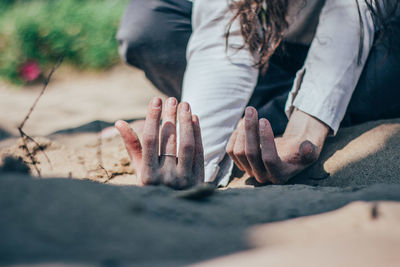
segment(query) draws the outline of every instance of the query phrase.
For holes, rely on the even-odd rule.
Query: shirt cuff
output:
[[[306,72],[306,68],[302,68],[297,74],[293,88],[289,94],[288,97],[285,108],[285,113],[289,119],[295,108],[296,108],[318,119],[330,127],[332,135],[336,135],[341,123],[343,116],[337,116],[344,113],[340,111],[346,110],[348,103],[347,98],[348,92],[341,90],[331,90],[322,94],[321,93],[321,89],[316,88],[311,82],[303,82],[303,78]],[[300,90],[301,87],[306,87],[308,90]]]
[[[234,164],[230,157],[229,157],[226,153],[224,157],[220,162],[218,159],[214,159],[209,162],[205,165],[205,182],[214,182],[220,187],[226,187],[229,183],[233,168]]]

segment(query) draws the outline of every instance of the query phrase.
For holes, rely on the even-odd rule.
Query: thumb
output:
[[[132,162],[133,167],[138,173],[140,170],[140,168],[142,160],[142,147],[138,136],[137,135],[131,128],[127,122],[120,120],[115,123],[116,130],[117,129],[120,133],[121,135],[125,145],[127,152]]]
[[[311,142],[307,140],[301,143],[299,148],[299,152],[301,163],[302,163],[306,165],[310,164],[314,162],[318,159],[319,156],[318,147],[316,146]]]

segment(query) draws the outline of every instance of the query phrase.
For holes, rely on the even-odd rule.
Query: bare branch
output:
[[[28,146],[28,141],[34,142],[38,147],[44,154],[50,166],[52,166],[49,158],[45,152],[42,146],[34,139],[28,135],[23,131],[23,128],[30,117],[36,106],[38,102],[44,93],[54,73],[59,67],[63,61],[63,57],[61,57],[54,67],[53,66],[50,72],[47,77],[43,83],[43,85],[42,89],[40,93],[29,110],[27,114],[22,122],[18,127],[18,130],[20,134],[20,136],[23,142],[23,148],[26,152],[32,163],[39,177],[41,177],[41,173],[38,167],[37,168],[37,163],[34,155],[30,150]]]

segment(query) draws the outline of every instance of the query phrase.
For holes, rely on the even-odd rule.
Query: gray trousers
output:
[[[192,4],[186,0],[131,0],[122,19],[117,38],[119,42],[121,57],[129,64],[143,70],[146,76],[155,86],[159,90],[165,94],[180,99],[182,87],[182,82],[186,64],[185,52],[188,41],[191,34],[191,20]],[[352,97],[341,126],[348,126],[372,120],[400,117],[400,17],[396,17],[391,20],[394,30],[392,37],[376,43],[373,47]],[[284,43],[271,58],[268,70],[265,75],[260,75],[257,85],[248,104],[257,108],[260,117],[268,117],[275,134],[283,133],[288,121],[284,111],[285,102],[294,80],[296,72],[302,67],[308,51],[308,47],[295,44]]]

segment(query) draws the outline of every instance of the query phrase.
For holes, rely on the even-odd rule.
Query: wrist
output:
[[[321,151],[326,138],[329,135],[330,127],[318,119],[296,108],[293,112],[290,118],[287,126],[283,136],[285,138],[295,138],[300,140],[298,141],[303,141],[307,140],[311,142],[319,148],[319,152]]]

